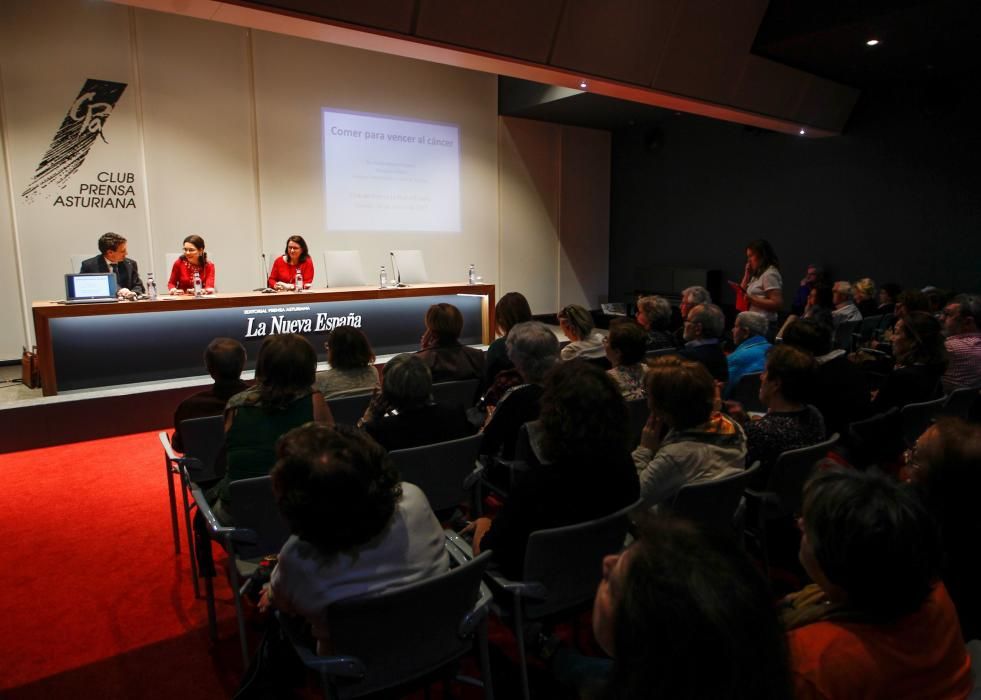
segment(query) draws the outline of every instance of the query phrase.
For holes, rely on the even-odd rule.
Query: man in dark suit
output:
[[[131,259],[127,258],[127,239],[116,233],[109,232],[104,234],[99,238],[98,245],[101,255],[90,258],[83,261],[80,268],[80,273],[96,273],[115,272],[117,279],[117,294],[125,298],[131,298],[138,294],[143,294],[145,290],[139,275],[137,263]]]

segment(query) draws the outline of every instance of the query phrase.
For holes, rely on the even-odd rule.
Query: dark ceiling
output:
[[[907,84],[940,92],[970,89],[980,62],[976,50],[981,38],[981,0],[739,0],[533,0],[497,0],[493,3],[449,0],[225,0],[229,2],[301,17],[310,17],[429,42],[467,48],[530,63],[556,67],[736,107],[810,124],[835,123],[840,131],[855,101],[855,91]],[[502,75],[499,89],[501,114],[607,129],[656,122],[673,113],[655,107],[596,94],[568,91],[558,100],[543,86]],[[725,68],[726,63],[748,53],[779,65],[746,82],[746,68]],[[866,46],[869,37],[881,40],[877,47]]]

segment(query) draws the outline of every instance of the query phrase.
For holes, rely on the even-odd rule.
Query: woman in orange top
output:
[[[849,470],[823,472],[805,486],[800,561],[816,584],[786,598],[783,615],[789,634],[792,673],[797,700],[848,698],[910,698],[967,698],[973,687],[973,675],[953,604],[939,578],[939,545],[933,521],[912,490],[883,476]]]

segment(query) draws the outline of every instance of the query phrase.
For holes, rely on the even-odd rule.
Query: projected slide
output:
[[[323,109],[326,213],[327,229],[337,231],[363,230],[370,231],[419,231],[460,232],[459,128],[454,125]]]

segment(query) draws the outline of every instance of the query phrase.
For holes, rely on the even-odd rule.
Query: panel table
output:
[[[400,288],[347,287],[301,292],[217,294],[198,298],[191,296],[161,296],[158,300],[75,305],[52,302],[34,302],[33,313],[44,396],[56,395],[59,390],[79,389],[202,375],[204,349],[213,338],[222,336],[237,339],[245,345],[249,358],[247,368],[253,368],[259,346],[266,335],[288,332],[302,333],[312,342],[321,359],[325,359],[324,339],[333,327],[352,324],[366,333],[376,354],[381,355],[417,350],[424,328],[424,315],[431,303],[448,302],[460,308],[465,320],[461,344],[488,344],[493,337],[495,296],[494,285],[421,284]]]

